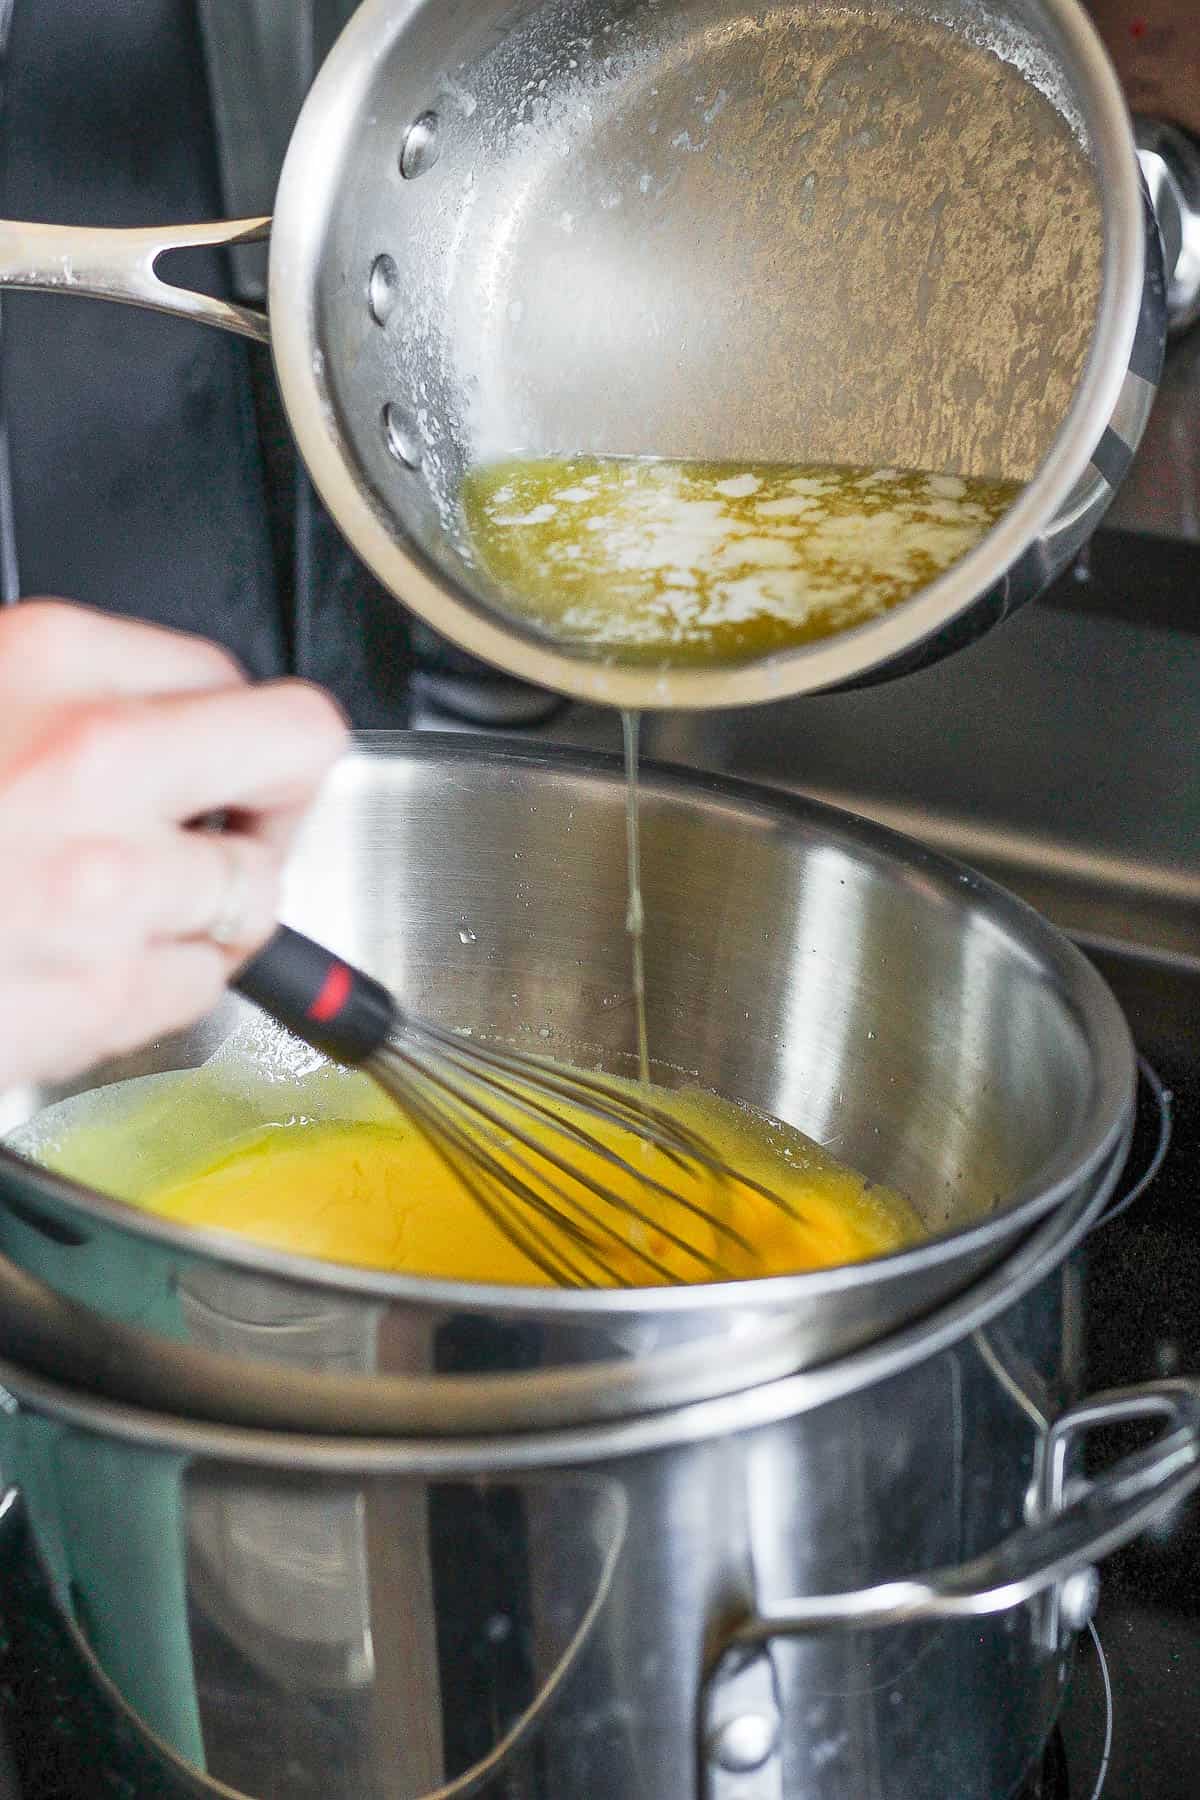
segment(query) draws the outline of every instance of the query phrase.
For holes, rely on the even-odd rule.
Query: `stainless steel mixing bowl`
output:
[[[335,1431],[480,1431],[618,1417],[752,1386],[879,1337],[970,1284],[1045,1215],[1107,1191],[1125,1155],[1135,1066],[1127,1027],[1113,997],[1085,958],[1034,913],[970,872],[867,822],[783,794],[670,770],[647,770],[642,789],[649,1039],[660,1072],[759,1106],[803,1129],[867,1175],[907,1193],[933,1235],[918,1247],[866,1264],[725,1287],[584,1293],[429,1282],[288,1257],[218,1232],[181,1228],[52,1177],[9,1150],[0,1150],[1,1354],[112,1396],[211,1418]],[[615,1069],[634,1067],[625,876],[625,786],[616,760],[419,734],[366,740],[331,779],[290,870],[285,916],[392,984],[413,1010],[438,1021]],[[91,1074],[80,1086],[199,1062],[239,1015],[234,1002],[188,1036]],[[9,1096],[10,1124],[56,1095]]]
[[[168,310],[271,341],[289,420],[314,481],[350,541],[390,590],[447,637],[520,678],[626,707],[735,705],[902,672],[967,643],[1047,584],[1094,529],[1143,429],[1161,363],[1165,308],[1157,231],[1145,227],[1136,150],[1117,81],[1076,0],[799,0],[366,0],[335,47],[308,98],[283,171],[271,234],[270,317],[166,284],[154,271],[166,250],[264,235],[269,221],[117,233],[0,225],[0,286],[59,288]],[[739,666],[674,672],[588,660],[517,620],[470,554],[456,517],[456,488],[469,462],[511,450],[904,465],[1029,483],[1010,511],[980,546],[909,602],[852,632]]]

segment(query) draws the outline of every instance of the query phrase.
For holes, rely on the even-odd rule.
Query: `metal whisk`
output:
[[[368,1073],[416,1124],[498,1230],[557,1286],[637,1285],[639,1272],[652,1282],[734,1279],[730,1259],[740,1253],[752,1267],[753,1247],[720,1213],[721,1195],[734,1185],[751,1190],[796,1218],[790,1202],[731,1166],[703,1139],[650,1100],[598,1077],[487,1044],[409,1017],[386,987],[286,926],[239,974],[236,989],[323,1054]],[[615,1189],[604,1172],[628,1175],[645,1202]],[[708,1250],[683,1234],[689,1219],[721,1248]],[[666,1165],[666,1175],[645,1168],[647,1150]],[[682,1268],[671,1268],[657,1244],[677,1252]],[[572,1113],[594,1120],[597,1131],[581,1125]]]

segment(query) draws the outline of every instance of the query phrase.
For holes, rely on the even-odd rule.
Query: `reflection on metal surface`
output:
[[[1164,924],[1170,932],[1169,948],[1200,960],[1200,869],[1141,861],[1070,846],[1052,838],[995,826],[974,817],[941,815],[922,806],[872,803],[869,811],[878,821],[984,870],[1003,883],[1028,896],[1033,888],[1053,897],[1052,910],[1056,920],[1080,939],[1121,939],[1140,914],[1154,919],[1162,939]],[[849,810],[863,803],[860,795],[805,785],[812,797]]]
[[[329,1794],[383,1793],[443,1800],[487,1786],[553,1708],[604,1615],[628,1531],[628,1503],[619,1482],[575,1478],[551,1485],[532,1479],[521,1486],[359,1482],[307,1491],[213,1470],[188,1483],[192,1599],[246,1657],[252,1687],[276,1688],[340,1721],[345,1768],[327,1779]],[[201,1678],[201,1712],[209,1770],[252,1793],[281,1745],[258,1747],[242,1742],[221,1713],[220,1651],[202,1631],[198,1639],[215,1657],[211,1692]],[[218,1516],[225,1526],[223,1556],[214,1561],[212,1525]]]
[[[1112,1689],[1107,1660],[1099,1633],[1094,1622],[1090,1620],[1087,1628],[1091,1639],[1102,1679],[1105,1709],[1105,1722],[1104,1739],[1095,1781],[1088,1800],[1100,1800],[1107,1781],[1112,1747],[1114,1713]]]
[[[0,1150],[0,1181],[25,1212],[0,1207],[0,1244],[27,1272],[93,1310],[90,1318],[33,1308],[34,1289],[7,1278],[0,1324],[14,1355],[42,1357],[57,1340],[59,1374],[81,1366],[143,1406],[301,1429],[454,1433],[537,1428],[626,1416],[768,1381],[882,1336],[975,1279],[1035,1218],[1107,1189],[1132,1119],[1133,1049],[1117,1006],[1082,957],[1025,911],[921,850],[795,799],[657,771],[641,783],[650,1038],[668,1081],[683,1068],[716,1093],[747,1102],[835,1144],[840,1160],[909,1197],[931,1228],[957,1232],[868,1263],[754,1284],[596,1293],[475,1288],[293,1258],[246,1241],[183,1227],[64,1186]],[[287,883],[285,916],[393,985],[420,1016],[537,1048],[549,1030],[559,1054],[619,1070],[629,1057],[625,789],[621,767],[508,744],[418,735],[369,742],[336,771],[297,848]],[[331,1361],[321,1306],[345,1313],[343,1344],[377,1348],[374,1373]],[[308,1331],[242,1330],[235,1357],[212,1354],[217,1323],[299,1323],[311,1315],[303,1368],[294,1353]],[[265,1284],[248,1315],[219,1286],[232,1271]],[[195,1058],[176,1043],[162,1048],[169,1067]],[[144,1335],[103,1334],[104,1314]]]
[[[189,1519],[190,1579],[195,1600],[249,1661],[285,1683],[301,1682],[321,1692],[369,1688],[376,1674],[369,1605],[363,1498],[360,1494],[312,1496],[227,1495],[219,1481],[193,1489]]]
[[[1174,1094],[1163,1083],[1154,1068],[1145,1057],[1139,1057],[1139,1072],[1149,1091],[1159,1116],[1158,1135],[1150,1158],[1144,1170],[1116,1203],[1107,1209],[1098,1222],[1096,1230],[1108,1225],[1121,1216],[1140,1199],[1158,1175],[1171,1145],[1174,1122]],[[1160,1373],[1176,1373],[1175,1369],[1162,1369]]]
[[[1166,279],[1168,328],[1175,334],[1187,330],[1200,315],[1200,151],[1186,133],[1156,121],[1140,120],[1137,125],[1138,155],[1162,238]]]
[[[1169,350],[1156,401],[1138,452],[1108,516],[1108,524],[1126,531],[1151,533],[1200,542],[1200,434],[1195,427],[1200,411],[1200,331],[1192,330]],[[1180,594],[1180,605],[1193,613],[1190,596]]]
[[[704,1734],[697,1706],[709,1646],[744,1586],[750,1560],[782,1591],[897,1579],[911,1569],[914,1542],[934,1565],[988,1548],[1018,1515],[1033,1439],[1028,1421],[964,1344],[832,1404],[764,1428],[598,1466],[593,1478],[568,1468],[461,1483],[386,1472],[329,1475],[196,1453],[179,1484],[172,1452],[131,1446],[111,1485],[91,1491],[99,1529],[128,1514],[128,1474],[139,1468],[178,1495],[187,1526],[202,1495],[310,1507],[364,1497],[373,1674],[369,1687],[332,1691],[301,1643],[286,1672],[251,1638],[236,1655],[212,1615],[208,1590],[195,1585],[186,1622],[143,1547],[125,1561],[122,1583],[86,1560],[74,1570],[80,1616],[93,1621],[93,1652],[112,1668],[121,1642],[154,1674],[150,1644],[181,1637],[192,1664],[207,1776],[201,1791],[310,1800],[317,1770],[322,1800],[419,1800],[431,1787],[397,1752],[416,1738],[390,1720],[430,1719],[421,1768],[445,1770],[433,1792],[455,1794],[471,1779],[488,1800],[654,1800],[677,1791],[705,1736],[723,1776],[770,1774],[779,1717],[778,1793],[832,1800],[869,1792],[882,1800],[989,1800],[1009,1790],[1040,1746],[1053,1714],[1061,1658],[1037,1653],[1025,1607],[966,1629],[900,1625],[885,1632],[835,1632],[771,1649],[775,1688],[737,1694]],[[37,1479],[41,1452],[90,1436],[32,1418],[10,1445],[39,1536],[51,1542],[64,1487]],[[1059,1352],[1052,1293],[1041,1287],[1008,1313],[1007,1336],[1032,1346],[1049,1380]],[[753,1519],[753,1499],[767,1469],[798,1499],[801,1528],[782,1505]],[[831,1477],[849,1458],[853,1483]]]
[[[911,679],[861,694],[831,695],[705,716],[648,714],[642,730],[645,756],[749,778],[833,800],[985,870],[1067,930],[1090,944],[1132,945],[1200,968],[1200,788],[1195,781],[1195,746],[1200,740],[1200,636],[1132,622],[1137,610],[1137,563],[1129,568],[1129,602],[1121,620],[1034,606],[974,650]],[[616,721],[602,709],[579,707],[532,737],[616,749]],[[1180,590],[1179,605],[1193,613],[1191,579]],[[1200,357],[1200,329],[1190,340]]]
[[[973,1342],[987,1366],[1000,1384],[1039,1432],[1047,1431],[1050,1421],[1050,1401],[1042,1377],[1033,1365],[1024,1358],[1016,1348],[1003,1342],[998,1330],[989,1331],[985,1329],[974,1334]]]
[[[705,1770],[704,1800],[785,1800],[782,1750],[783,1728],[777,1682],[769,1650],[761,1649],[730,1660],[705,1687],[701,1727]]]

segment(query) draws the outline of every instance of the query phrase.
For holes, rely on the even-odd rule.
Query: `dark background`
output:
[[[294,672],[328,684],[361,728],[407,723],[411,636],[406,618],[342,545],[296,465],[280,412],[268,351],[184,321],[85,300],[22,294],[5,297],[0,332],[0,392],[10,472],[3,599],[50,592],[219,638],[259,677]],[[204,49],[191,0],[9,0],[0,127],[0,192],[7,217],[110,226],[187,222],[226,216]],[[170,272],[215,292],[229,292],[231,277],[221,253],[188,253],[188,268]]]

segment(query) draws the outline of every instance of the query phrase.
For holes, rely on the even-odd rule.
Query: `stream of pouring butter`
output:
[[[631,942],[633,991],[634,995],[640,1082],[646,1087],[650,1081],[650,1070],[646,1008],[644,944],[644,911],[641,885],[638,768],[640,713],[624,709],[622,716],[626,782],[626,819],[628,895],[626,927]]]
[[[478,560],[513,610],[561,642],[633,663],[668,668],[731,667],[801,646],[866,623],[912,596],[979,542],[1020,491],[1017,482],[892,468],[806,464],[686,462],[656,458],[577,455],[506,459],[469,470],[462,486],[463,523]],[[639,716],[622,713],[627,793],[628,911],[640,1078],[649,1081],[638,805]]]

